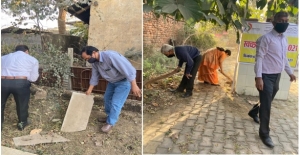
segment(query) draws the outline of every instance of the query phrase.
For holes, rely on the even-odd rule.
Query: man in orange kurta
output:
[[[223,72],[223,69],[222,64],[225,58],[226,58],[231,55],[231,51],[229,50],[224,51],[224,49],[219,47],[215,48],[213,48],[208,50],[203,54],[202,59],[200,66],[198,70],[198,80],[207,83],[214,85],[219,85],[218,75],[217,70],[218,69],[220,68],[220,72],[232,82],[231,78]]]

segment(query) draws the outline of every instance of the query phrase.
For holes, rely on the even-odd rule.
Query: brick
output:
[[[200,146],[198,153],[201,154],[211,154],[211,148],[209,147],[202,147]]]
[[[156,151],[157,154],[168,154],[169,150],[169,148],[166,148],[158,147]]]
[[[172,142],[171,138],[167,137],[166,136],[163,140],[163,141],[160,146],[161,147],[168,148],[172,148],[173,144],[173,140]]]
[[[214,122],[207,122],[205,126],[203,127],[209,129],[214,129],[215,125]]]
[[[292,145],[292,143],[288,142],[290,143],[286,142],[281,142],[281,143],[283,147],[283,151],[284,149],[285,153],[295,153],[296,152]]]
[[[216,124],[214,125],[219,126],[224,126],[225,122],[225,120],[217,120]]]
[[[244,127],[242,122],[234,122],[234,127],[239,129],[243,129]]]
[[[290,126],[288,125],[290,124],[281,124],[283,131],[291,130]]]
[[[196,120],[198,117],[198,115],[196,115],[192,112],[190,113],[192,113],[188,119]]]
[[[189,119],[188,121],[187,119],[185,126],[190,127],[194,126],[196,121],[195,119]]]
[[[235,136],[236,138],[235,133],[235,131],[225,131],[225,137],[228,138],[232,138],[236,139]]]
[[[243,129],[236,129],[235,131],[237,136],[245,136],[245,133]]]
[[[246,141],[246,137],[244,136],[237,136],[236,139],[238,142],[245,142]]]
[[[156,152],[156,148],[162,143],[158,142],[155,142],[151,141],[146,145],[144,146],[143,151],[145,154],[155,154]]]
[[[197,122],[196,120],[196,124],[205,124],[205,119],[201,117],[198,117]]]
[[[277,146],[273,148],[273,153],[276,154],[283,154],[286,152],[284,151],[282,146]],[[264,144],[263,143],[263,145],[264,145]],[[267,147],[267,146],[266,145],[266,147]],[[268,147],[268,149],[269,149],[269,148]]]
[[[279,141],[280,143],[285,142],[289,142],[288,137],[287,139],[286,134],[277,134],[277,135],[279,139]]]
[[[220,114],[220,112],[218,112],[217,119],[218,120],[225,120],[225,115],[224,114]]]
[[[216,116],[209,115],[207,119],[205,120],[208,122],[215,122],[216,120]]]
[[[217,133],[225,133],[225,130],[223,126],[215,126],[215,128],[214,132]]]
[[[209,112],[209,109],[204,107],[205,106],[203,106],[200,112],[201,113],[205,113]]]
[[[257,142],[259,140],[261,139],[257,139],[258,135],[256,134],[249,133],[245,133],[246,137],[246,141],[249,142]]]
[[[224,149],[224,153],[227,154],[236,154],[233,149]]]
[[[193,152],[198,151],[198,146],[199,142],[198,141],[194,141],[196,142],[190,143],[188,145],[188,150],[189,152]]]
[[[196,140],[201,138],[201,136],[203,132],[193,132],[191,138],[192,139],[196,139]]]
[[[186,134],[191,134],[192,133],[192,129],[193,130],[195,129],[192,127],[185,127],[185,125],[181,131],[181,133]]]
[[[292,146],[295,148],[298,148],[298,139],[290,138],[292,139],[288,139],[292,142]],[[296,138],[297,138],[297,137],[296,136]]]
[[[248,141],[248,147],[251,151],[252,153],[257,154],[261,154],[262,152],[260,150],[258,145],[260,144],[251,142],[249,143]]]
[[[213,153],[219,154],[224,153],[223,146],[225,144],[221,143],[217,143],[213,142],[213,147],[211,151]]]
[[[225,123],[228,124],[233,124],[235,122],[233,120],[235,119],[227,117],[226,116]]]
[[[210,108],[210,112],[212,112],[212,115],[215,115],[217,110],[217,107],[211,106]]]
[[[225,139],[225,143],[224,148],[229,149],[234,149],[235,147],[235,142],[231,139]]]
[[[273,152],[273,149],[268,149],[270,148],[266,149],[260,149],[263,155],[264,154],[273,154],[274,150]]]
[[[215,142],[224,142],[225,138],[225,134],[223,133],[224,134],[219,133],[215,133],[214,132],[212,141]]]
[[[213,136],[213,133],[214,129],[210,129],[206,128],[205,127],[203,135],[206,136]]]
[[[241,117],[234,116],[234,121],[237,122],[244,122]]]
[[[178,121],[170,128],[173,129],[182,129],[184,124],[186,123],[183,121]]]
[[[245,126],[245,133],[256,133],[256,130],[255,132],[254,127]]]
[[[293,132],[295,131],[289,130],[284,130],[284,131],[287,136],[287,138],[294,138],[298,136]]]
[[[212,145],[211,137],[209,137],[203,136],[202,139],[201,143],[200,141],[200,146],[213,146]],[[199,154],[201,152],[200,150]],[[201,147],[200,148],[201,151]]]
[[[206,112],[201,111],[198,117],[199,119],[199,117],[206,118],[207,118],[208,113]]]
[[[233,124],[225,124],[225,130],[228,131],[234,131],[235,130],[233,126]]]
[[[183,134],[179,134],[178,138],[176,142],[176,144],[184,143],[187,142],[187,135]]]
[[[200,132],[204,131],[204,126],[201,124],[198,125],[194,127],[194,131],[199,131]]]
[[[172,149],[170,151],[171,154],[181,154],[181,150],[180,150],[179,146],[175,145],[173,145]]]

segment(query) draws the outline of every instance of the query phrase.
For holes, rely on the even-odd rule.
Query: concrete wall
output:
[[[14,51],[14,50],[17,45],[24,44],[28,46],[32,51],[40,51],[42,50],[41,43],[41,37],[32,33],[28,34],[23,34],[5,33],[1,33],[1,47],[2,51],[1,52],[9,53]]]
[[[94,46],[101,50],[107,49],[114,50],[124,55],[126,51],[128,51],[134,47],[134,51],[142,52],[142,1],[140,0],[123,1],[119,0],[96,0],[91,3],[89,31],[88,45]]]
[[[68,35],[54,34],[42,34],[43,42],[44,46],[45,45],[48,43],[50,43],[56,45],[56,47],[60,47],[60,48],[63,52],[67,52],[68,50],[68,48],[73,48],[74,53],[79,54],[81,50],[83,47],[84,42],[82,41],[80,37]]]
[[[183,22],[175,22],[173,19],[169,18],[165,18],[161,17],[157,19],[154,14],[150,12],[151,13],[143,13],[143,42],[144,46],[152,46],[158,48],[160,48],[162,44],[167,43],[169,43],[170,38],[171,39],[175,39],[176,41],[177,33],[181,30],[183,30],[184,24]]]

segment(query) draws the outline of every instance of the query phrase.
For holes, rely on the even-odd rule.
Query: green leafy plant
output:
[[[81,37],[84,40],[82,41],[86,43],[88,39],[88,33],[89,25],[87,24],[82,23],[84,22],[76,22],[74,25],[75,28],[70,30],[70,34],[72,35]]]
[[[257,9],[263,10],[266,6],[268,8],[264,14],[269,18],[275,14],[273,13],[283,10],[289,12],[292,17],[298,14],[298,0],[254,0],[238,0],[240,1],[234,0],[179,0],[148,0],[144,2],[143,8],[144,12],[153,12],[157,17],[164,16],[164,17],[171,16],[176,21],[185,21],[188,25],[193,25],[200,21],[210,21],[217,25],[224,26],[226,32],[232,26],[236,31],[236,35],[237,37],[236,42],[239,43],[240,34],[243,27],[248,27],[246,20],[252,15],[251,9],[249,9],[249,4],[254,3]]]
[[[63,79],[66,79],[67,77],[73,75],[71,74],[70,65],[69,67],[70,60],[67,53],[64,52],[58,49],[61,49],[49,43],[46,46],[45,51],[41,52],[32,52],[32,54],[31,55],[38,59],[40,67],[42,70],[41,80],[41,84],[49,85],[49,81],[50,82],[50,86],[55,86],[53,87],[61,88],[63,85]]]
[[[144,56],[143,61],[143,75],[144,81],[151,78],[152,77],[157,75],[166,73],[176,68],[177,66],[178,60],[175,58],[168,58],[162,54],[161,53],[161,52],[157,50],[152,47],[146,46],[148,47],[144,47],[144,53],[149,53],[142,56]]]

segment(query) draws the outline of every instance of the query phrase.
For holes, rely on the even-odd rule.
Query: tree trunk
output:
[[[66,15],[67,13],[62,6],[61,8],[60,6],[59,11],[58,22],[58,26],[59,34],[66,34]]]

